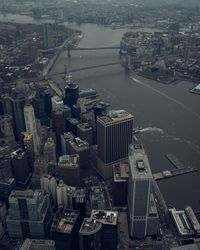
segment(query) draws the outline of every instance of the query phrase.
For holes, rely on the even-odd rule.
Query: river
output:
[[[79,85],[81,89],[88,88],[93,88],[97,90],[102,100],[110,103],[113,109],[125,109],[134,114],[135,126],[141,126],[146,129],[139,135],[147,152],[151,167],[153,173],[163,170],[174,168],[165,157],[165,153],[173,153],[183,164],[200,168],[200,96],[189,93],[189,91],[194,85],[189,82],[183,82],[173,85],[166,85],[134,75],[133,73],[126,73],[120,65],[111,66],[73,73],[73,78]],[[159,181],[158,184],[163,194],[167,204],[173,205],[177,208],[183,209],[185,206],[190,205],[196,210],[200,210],[200,172],[193,173]],[[62,52],[51,73],[62,72],[66,63],[71,69],[119,61],[119,54],[117,50],[103,50],[101,51],[73,51],[70,60],[67,56],[67,52]],[[121,29],[111,30],[113,29],[92,24],[77,25],[69,24],[70,27],[79,29],[83,31],[84,36],[79,45],[81,47],[90,47],[117,46],[125,30]],[[62,84],[61,75],[55,79]],[[4,20],[1,15],[0,20]],[[27,22],[31,22],[29,17]],[[17,22],[17,18],[13,18]]]

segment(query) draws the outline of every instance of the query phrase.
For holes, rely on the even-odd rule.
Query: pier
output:
[[[153,176],[155,180],[159,180],[174,177],[180,175],[186,174],[198,171],[198,169],[190,166],[184,166],[173,154],[169,153],[165,155],[165,156],[176,169],[170,170],[166,170],[153,174]]]

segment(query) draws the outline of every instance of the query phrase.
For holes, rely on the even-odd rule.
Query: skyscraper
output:
[[[13,129],[12,122],[12,117],[10,115],[6,114],[7,115],[1,115],[0,118],[0,137],[3,137],[8,143],[10,147],[10,148],[14,148],[15,146],[15,141]]]
[[[38,154],[40,144],[39,141],[39,136],[38,138],[36,123],[34,110],[32,105],[31,104],[27,104],[26,106],[25,104],[24,110],[24,114],[26,129],[26,131],[32,133],[33,137],[34,150],[36,154],[37,152]]]
[[[128,149],[129,145],[132,141],[133,121],[133,115],[123,110],[118,110],[116,111],[111,111],[106,115],[104,115],[97,117],[97,138],[98,152],[98,156],[100,160],[98,166],[99,171],[104,178],[112,177],[112,164],[128,157]]]
[[[56,162],[56,146],[54,142],[53,138],[49,137],[46,142],[44,146],[44,147],[43,151],[44,157],[45,158],[47,162],[52,162],[50,161]]]
[[[157,210],[154,199],[153,190],[153,179],[150,167],[146,153],[141,145],[131,145],[129,155],[129,169],[128,192],[128,211],[129,227],[129,231],[130,237],[139,239],[144,238],[148,235],[153,235],[157,233],[158,223],[159,222]]]
[[[17,186],[24,188],[27,188],[29,184],[31,176],[30,167],[28,163],[27,154],[23,149],[19,148],[19,149],[11,153],[11,160],[13,172],[16,182]]]
[[[23,82],[17,82],[16,87],[12,89],[11,93],[10,93],[9,97],[11,104],[13,121],[14,129],[15,136],[17,140],[19,140],[21,135],[21,132],[25,131],[25,125],[23,107],[24,109],[25,104],[27,101],[31,101],[35,95],[35,93],[33,89],[28,85]]]
[[[28,132],[22,132],[23,142],[23,147],[25,151],[27,154],[28,163],[31,171],[32,173],[34,169],[33,168],[35,158],[34,147],[33,141],[33,137],[32,133]]]
[[[30,190],[20,191],[15,190],[11,192],[9,199],[10,208],[9,209],[9,215],[7,218],[7,222],[8,232],[10,237],[19,238],[24,238],[28,237],[35,238],[45,238],[48,234],[50,224],[52,217],[52,210],[50,205],[49,196],[42,193],[43,192]]]
[[[79,96],[79,87],[75,82],[71,81],[71,75],[66,75],[65,78],[65,80],[67,84],[65,88],[65,96],[64,103],[70,107],[71,109],[72,107],[72,106],[76,104]]]

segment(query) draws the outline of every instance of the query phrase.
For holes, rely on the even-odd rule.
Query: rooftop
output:
[[[82,150],[89,149],[89,145],[87,141],[83,140],[78,137],[74,137],[73,140],[69,140],[70,145],[77,151]]]
[[[55,242],[51,240],[43,240],[31,239],[27,238],[23,243],[23,244],[20,248],[20,250],[29,250],[40,249],[40,248],[44,249],[44,247],[46,247],[45,249],[49,248],[50,246],[51,250],[54,246],[55,248]]]
[[[15,151],[11,153],[11,158],[16,159],[22,159],[25,153],[22,148],[20,148]]]
[[[176,227],[180,235],[184,236],[185,235],[192,235],[194,233],[191,227],[185,212],[184,210],[176,210],[174,207],[173,209],[169,209],[170,212],[172,216]]]
[[[114,211],[106,210],[92,210],[91,216],[90,218],[101,222],[102,224],[111,225],[117,225],[118,216],[118,212]]]
[[[121,162],[118,164],[114,164],[113,167],[113,171],[114,181],[117,182],[127,181],[129,174],[128,175],[129,171],[128,163],[126,162]]]
[[[36,199],[34,198],[42,194],[42,192],[35,190],[37,191],[34,191],[30,189],[26,190],[13,190],[10,195],[10,198],[21,198]]]
[[[91,130],[92,129],[88,123],[81,123],[76,126],[82,130]]]
[[[83,222],[79,232],[81,233],[79,234],[85,235],[89,235],[94,234],[99,231],[102,225],[103,224],[99,221],[93,219],[87,218],[85,218]]]
[[[78,154],[75,154],[71,155],[63,155],[59,157],[58,167],[59,166],[60,167],[77,167],[79,164],[79,156]]]
[[[125,119],[129,119],[132,118],[133,120],[133,115],[124,110],[112,110],[107,113],[107,115],[103,115],[98,117],[98,120],[103,122],[104,123],[109,123],[114,122],[121,121]]]
[[[62,233],[68,234],[72,234],[71,233],[74,227],[75,223],[79,216],[79,211],[73,210],[69,210],[67,209],[63,211],[61,215],[60,213],[58,220],[56,217],[56,219],[53,223],[52,226],[53,230],[55,226],[55,231]]]
[[[143,179],[143,178],[148,179],[153,179],[149,163],[148,158],[142,146],[143,145],[137,144],[138,145],[134,144],[136,145],[131,145],[129,148],[129,160],[130,172],[132,176],[132,177],[140,179],[140,178]]]

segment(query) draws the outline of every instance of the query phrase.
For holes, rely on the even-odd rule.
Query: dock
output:
[[[182,164],[173,154],[169,153],[164,156],[173,164],[175,168],[180,169],[184,168],[183,162]]]
[[[163,179],[170,178],[180,175],[186,174],[198,171],[198,169],[191,167],[185,167],[181,169],[167,170],[153,174],[153,176],[155,180],[159,180]]]
[[[173,154],[169,153],[165,155],[165,156],[176,169],[170,170],[166,170],[153,174],[153,176],[155,180],[159,180],[163,179],[170,178],[180,175],[186,174],[198,171],[198,169],[194,167],[188,166],[184,166],[184,164],[179,161]]]

